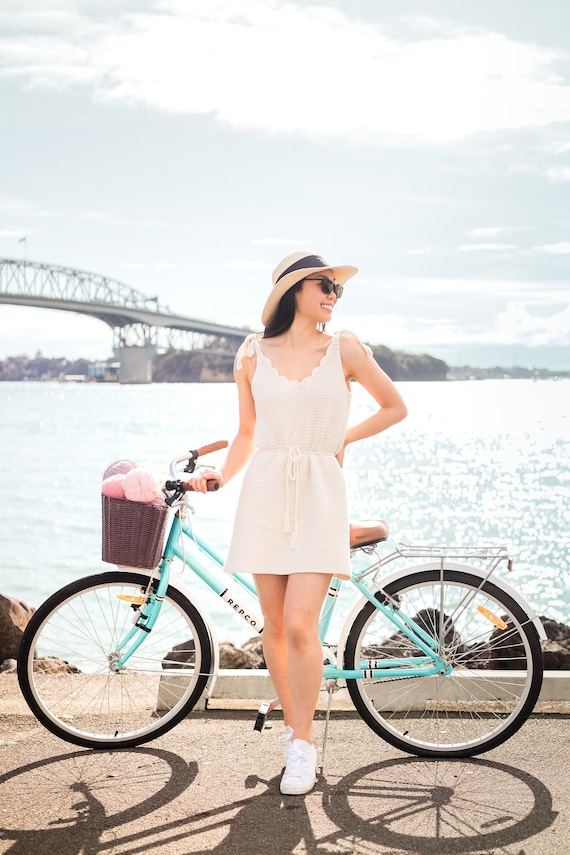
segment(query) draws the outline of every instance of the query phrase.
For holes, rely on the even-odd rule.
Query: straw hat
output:
[[[273,272],[272,277],[273,288],[267,300],[262,313],[262,322],[265,327],[269,325],[277,309],[279,302],[283,296],[292,286],[313,273],[323,270],[331,270],[337,284],[343,284],[352,276],[358,272],[358,268],[353,266],[336,266],[328,263],[320,256],[301,251],[292,254],[283,259]]]

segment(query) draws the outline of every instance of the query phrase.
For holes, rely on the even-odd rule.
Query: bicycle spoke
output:
[[[524,721],[531,711],[539,692],[542,675],[541,651],[535,628],[518,605],[497,586],[461,571],[424,570],[403,578],[386,590],[387,595],[398,601],[399,614],[410,619],[433,639],[447,670],[442,674],[398,678],[395,670],[385,679],[348,680],[351,697],[366,722],[385,739],[403,749],[416,754],[465,756],[487,750],[510,736]],[[364,606],[350,631],[345,654],[345,668],[353,668],[355,663],[373,660],[378,669],[394,663],[394,667],[421,668],[419,656],[423,653],[406,634],[396,631],[384,612],[369,604]]]
[[[19,673],[22,689],[30,705],[40,720],[58,736],[81,745],[105,747],[134,745],[147,741],[172,727],[196,703],[206,684],[212,661],[211,643],[208,632],[194,606],[180,593],[169,589],[154,627],[120,667],[127,648],[122,651],[123,641],[132,630],[136,614],[129,600],[147,587],[148,577],[116,571],[81,580],[68,586],[45,603],[32,618]]]

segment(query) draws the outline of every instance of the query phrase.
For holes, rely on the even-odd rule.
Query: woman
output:
[[[405,417],[406,406],[390,379],[378,366],[368,348],[349,332],[327,335],[324,330],[347,280],[358,271],[355,267],[330,265],[320,257],[299,251],[285,258],[273,272],[273,287],[262,313],[264,334],[247,336],[236,357],[234,371],[239,397],[239,428],[220,473],[203,468],[191,478],[193,489],[204,492],[210,479],[222,486],[251,460],[243,482],[225,571],[253,573],[264,618],[263,647],[268,669],[282,706],[286,728],[286,766],[280,787],[283,794],[308,793],[316,781],[317,754],[312,742],[312,724],[322,680],[322,651],[317,632],[319,614],[332,577],[349,578],[349,526],[345,485],[341,469],[346,445],[379,433]],[[378,410],[363,422],[347,428],[351,380],[361,383],[378,405]]]

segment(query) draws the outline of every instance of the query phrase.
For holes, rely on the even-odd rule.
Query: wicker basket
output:
[[[102,495],[102,557],[103,561],[113,564],[146,569],[155,569],[161,560],[168,509],[167,505],[150,504],[109,497]]]

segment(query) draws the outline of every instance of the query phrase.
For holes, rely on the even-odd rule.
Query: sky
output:
[[[260,330],[260,312],[271,286],[271,272],[282,258],[298,249],[321,255],[331,264],[355,264],[360,271],[347,285],[329,329],[349,329],[370,343],[441,357],[452,365],[509,365],[570,369],[570,8],[568,0],[429,0],[421,3],[398,0],[211,0],[59,0],[1,0],[0,17],[0,256],[78,268],[105,275],[135,288],[183,315]],[[104,358],[112,354],[112,332],[104,323],[75,314],[0,305],[0,360],[15,354]]]

